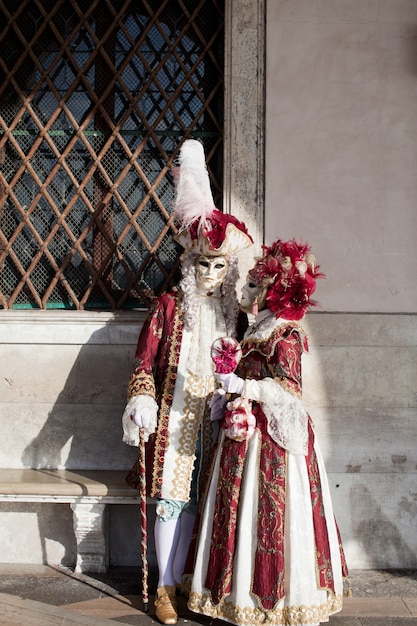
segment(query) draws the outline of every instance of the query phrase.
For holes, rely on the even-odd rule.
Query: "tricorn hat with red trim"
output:
[[[215,207],[211,191],[209,177],[206,165],[203,146],[199,141],[190,139],[185,141],[181,147],[179,157],[179,166],[173,168],[172,173],[174,177],[176,191],[174,203],[174,216],[180,230],[174,238],[181,246],[190,251],[211,256],[226,256],[235,254],[252,245],[253,241],[244,223],[229,214],[224,214]]]

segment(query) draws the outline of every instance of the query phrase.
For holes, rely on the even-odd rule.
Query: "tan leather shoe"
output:
[[[175,594],[176,596],[176,586],[173,586],[166,585],[157,589],[157,593],[154,604],[156,608],[156,616],[161,623],[167,625],[171,625],[176,624],[178,616],[177,615],[177,608]]]

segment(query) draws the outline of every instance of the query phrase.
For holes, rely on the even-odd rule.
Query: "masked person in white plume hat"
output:
[[[164,624],[175,624],[177,620],[176,587],[180,586],[202,484],[207,475],[218,433],[218,423],[210,419],[210,399],[216,386],[210,348],[214,340],[223,335],[235,335],[239,308],[235,287],[238,279],[237,253],[253,243],[245,225],[232,216],[221,213],[214,205],[202,144],[195,140],[186,140],[180,148],[179,166],[173,169],[176,192],[174,203],[174,213],[179,229],[176,239],[184,249],[181,268],[182,278],[177,288],[156,298],[140,333],[135,356],[135,363],[128,387],[128,402],[122,418],[125,444],[139,446],[139,428],[145,431],[148,478],[148,495],[157,499],[154,533],[159,577],[155,601],[157,619]],[[138,461],[127,478],[129,484],[137,488],[140,483],[140,461]]]

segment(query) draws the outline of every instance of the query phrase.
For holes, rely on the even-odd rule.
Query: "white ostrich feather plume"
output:
[[[206,224],[207,219],[212,213],[215,207],[211,191],[209,177],[205,161],[204,149],[201,143],[196,140],[186,140],[181,147],[180,151],[179,160],[180,166],[176,181],[176,193],[174,203],[174,213],[181,229],[188,229],[195,220],[200,220],[200,227],[204,228]]]

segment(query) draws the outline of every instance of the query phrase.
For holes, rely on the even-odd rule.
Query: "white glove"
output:
[[[224,413],[224,408],[227,401],[225,389],[217,389],[212,395],[209,405],[211,409],[210,420],[216,421],[222,418]]]
[[[233,373],[229,373],[227,374],[215,374],[215,378],[220,382],[224,390],[229,393],[233,393],[242,394],[244,387],[244,380]]]
[[[140,428],[145,428],[145,429],[149,428],[151,412],[150,408],[146,406],[139,408],[133,408],[130,413],[130,417],[136,425]]]
[[[149,435],[156,431],[158,406],[154,399],[150,396],[142,394],[131,398],[126,406],[122,417],[123,435],[123,442],[132,446],[138,446],[140,429],[144,428],[144,438],[145,442],[149,440]]]

